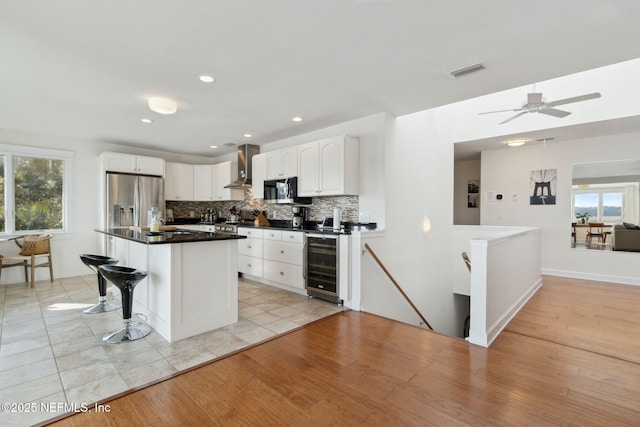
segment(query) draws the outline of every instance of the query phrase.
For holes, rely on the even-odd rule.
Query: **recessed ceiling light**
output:
[[[243,135],[245,138],[250,138],[254,135],[247,133]]]
[[[300,122],[304,120],[303,119],[302,117],[295,116],[297,117],[293,117],[292,120],[292,121],[296,122]]]
[[[202,75],[199,77],[200,81],[207,83],[211,83],[215,81],[215,80],[212,76],[208,75]]]
[[[510,147],[515,147],[524,145],[527,141],[526,139],[513,139],[505,142],[506,145]]]
[[[213,149],[217,149],[219,147],[216,145],[210,145],[209,147]]]
[[[169,98],[159,97],[149,97],[148,102],[149,108],[153,111],[160,114],[172,114],[176,113],[177,109],[177,102]]]
[[[143,118],[142,120],[141,118],[141,122],[148,124],[153,123],[153,120],[147,118]]]

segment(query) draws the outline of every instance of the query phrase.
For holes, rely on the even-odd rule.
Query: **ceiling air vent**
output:
[[[231,147],[236,145],[232,142],[227,142],[223,144],[223,146],[230,147]]]
[[[449,73],[452,77],[457,78],[470,74],[475,72],[484,70],[486,67],[482,64],[476,64],[461,69],[455,70]]]

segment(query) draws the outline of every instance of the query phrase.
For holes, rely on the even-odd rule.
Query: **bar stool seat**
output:
[[[113,311],[118,309],[122,306],[120,302],[109,301],[107,297],[107,285],[105,280],[98,268],[100,265],[111,265],[116,264],[120,261],[117,259],[99,255],[87,254],[81,254],[80,257],[83,263],[96,272],[99,292],[99,302],[93,306],[83,310],[84,313],[89,314],[96,314]]]
[[[122,298],[122,306],[124,327],[120,330],[109,333],[103,336],[103,341],[109,343],[119,343],[131,341],[139,339],[149,334],[151,330],[150,326],[143,322],[132,322],[133,293],[136,285],[142,280],[147,277],[148,273],[144,271],[129,267],[112,265],[101,265],[99,270],[105,278],[120,289]]]

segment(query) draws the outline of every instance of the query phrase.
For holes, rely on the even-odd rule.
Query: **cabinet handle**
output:
[[[250,249],[252,248],[251,245],[247,245],[247,248]]]
[[[284,274],[285,273],[281,271],[280,274],[281,275],[283,276]]]
[[[270,233],[270,237],[274,237],[274,236],[273,232],[271,235]]]
[[[282,253],[280,254],[284,254],[284,250],[279,251]]]
[[[294,239],[294,236],[292,235],[289,236],[290,239]]]
[[[251,264],[247,264],[247,267],[251,268],[252,267]]]

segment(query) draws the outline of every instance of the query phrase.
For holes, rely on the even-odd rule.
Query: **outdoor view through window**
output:
[[[0,156],[0,231],[5,232],[40,230],[57,230],[63,228],[63,202],[64,160],[12,155]]]

